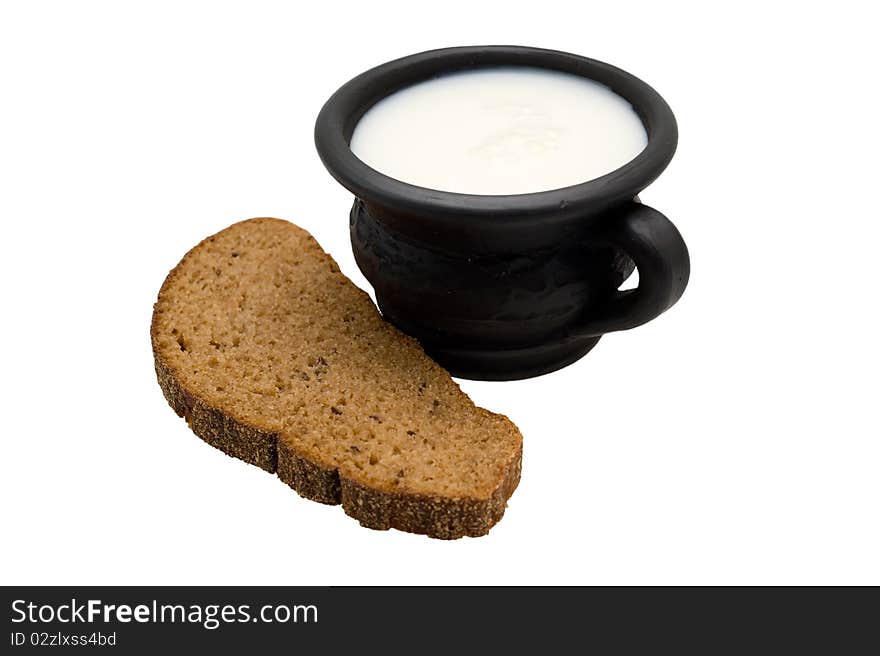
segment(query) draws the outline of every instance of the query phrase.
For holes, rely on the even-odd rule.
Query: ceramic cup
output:
[[[668,166],[677,145],[677,126],[669,106],[650,86],[623,70],[595,60],[564,52],[516,46],[475,46],[435,50],[398,59],[369,70],[343,85],[323,106],[314,129],[318,153],[331,175],[356,196],[350,215],[350,235],[357,264],[373,286],[383,317],[420,341],[427,353],[457,377],[490,380],[509,380],[539,375],[564,367],[586,354],[605,333],[631,329],[658,316],[678,300],[687,285],[690,270],[688,250],[678,230],[663,214],[639,202],[636,196]],[[446,73],[501,66],[541,67],[586,77],[605,85],[631,103],[647,130],[647,147],[629,163],[601,177],[555,190],[509,195],[474,195],[435,190],[403,183],[369,167],[353,154],[348,144],[358,119],[379,100],[405,87]],[[640,285],[631,291],[617,289],[637,266]]]

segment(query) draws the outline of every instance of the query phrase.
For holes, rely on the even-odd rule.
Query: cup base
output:
[[[497,350],[457,349],[438,346],[422,342],[423,347],[428,355],[455,377],[474,380],[499,381],[517,380],[535,377],[552,372],[570,365],[588,353],[601,337],[592,337],[576,341],[568,340],[520,349]]]
[[[596,344],[601,336],[593,337],[563,337],[525,348],[499,348],[459,347],[448,344],[442,344],[424,338],[403,320],[382,297],[377,297],[379,310],[386,321],[405,333],[417,339],[426,353],[453,376],[470,380],[520,380],[544,375],[570,365],[585,356]]]
[[[393,311],[380,298],[378,304],[384,318],[404,332],[418,339],[427,354],[448,371],[454,377],[474,380],[499,381],[526,379],[549,373],[570,365],[588,353],[602,336],[579,338],[568,337],[525,348],[506,349],[464,348],[428,341],[407,329],[406,322],[397,319]]]

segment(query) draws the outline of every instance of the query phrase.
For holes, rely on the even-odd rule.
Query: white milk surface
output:
[[[647,133],[630,103],[599,83],[574,75],[528,67],[509,67],[455,73],[420,83],[389,95],[370,109],[357,124],[349,145],[356,156],[371,167],[398,180],[433,189],[481,195],[517,194],[555,189],[587,181],[613,171],[635,158],[647,145]]]

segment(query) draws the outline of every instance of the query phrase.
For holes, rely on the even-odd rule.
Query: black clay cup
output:
[[[374,287],[383,317],[417,339],[432,357],[457,377],[504,381],[539,375],[566,366],[586,354],[605,333],[633,328],[658,316],[677,301],[687,285],[690,265],[687,248],[675,226],[661,213],[640,203],[636,195],[654,180],[670,162],[677,144],[677,126],[669,106],[652,88],[629,73],[602,62],[559,51],[511,46],[476,46],[434,50],[392,61],[367,71],[345,84],[326,102],[317,119],[315,137],[318,153],[332,176],[356,196],[350,215],[350,235],[357,264]],[[444,74],[480,68],[514,66],[539,67],[583,76],[603,84],[631,103],[647,131],[647,147],[631,161],[607,175],[555,190],[511,195],[472,195],[422,188],[389,177],[358,160],[348,145],[357,122],[372,105],[397,90]],[[639,287],[624,291],[618,289],[636,266],[639,272]]]

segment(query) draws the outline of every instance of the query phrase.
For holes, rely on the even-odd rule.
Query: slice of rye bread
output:
[[[501,518],[520,477],[522,437],[510,419],[475,406],[441,367],[426,356],[416,341],[384,322],[366,293],[354,286],[307,232],[284,220],[261,218],[239,222],[198,244],[167,276],[154,307],[151,336],[158,382],[168,402],[199,437],[226,453],[273,473],[307,499],[342,505],[345,512],[372,529],[394,528],[444,539],[484,535]]]

